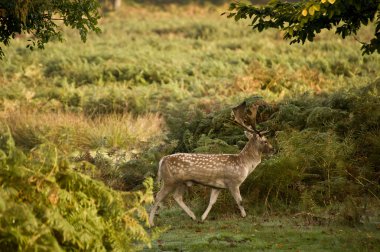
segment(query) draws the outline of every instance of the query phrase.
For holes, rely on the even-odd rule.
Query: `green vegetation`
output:
[[[0,139],[1,157],[0,181],[2,188],[0,195],[0,245],[2,249],[9,251],[19,251],[36,250],[41,251],[90,250],[94,251],[117,250],[127,251],[146,244],[150,244],[150,236],[144,229],[143,224],[148,220],[143,204],[151,202],[152,181],[148,180],[144,183],[146,192],[119,193],[110,189],[103,184],[79,172],[83,169],[96,169],[87,163],[70,164],[66,159],[60,157],[58,148],[47,143],[41,144],[26,155],[20,150],[16,148],[10,133],[3,132]]]
[[[99,17],[98,9],[99,5],[97,0],[85,0],[81,1],[59,0],[54,1],[38,0],[17,0],[13,1],[2,1],[0,4],[0,44],[9,45],[10,41],[18,35],[25,34],[30,36],[28,41],[27,47],[31,49],[36,48],[43,49],[46,43],[53,40],[62,40],[62,33],[57,23],[59,21],[66,26],[77,30],[81,37],[82,41],[86,41],[87,35],[89,31],[100,32],[97,26]],[[0,60],[4,55],[2,47],[0,47]]]
[[[165,219],[161,224],[171,225],[171,227],[167,232],[163,233],[159,239],[153,243],[152,249],[146,249],[143,251],[248,251],[358,251],[376,251],[380,245],[380,237],[377,226],[368,224],[353,228],[346,225],[329,224],[319,225],[317,220],[312,216],[304,215],[281,217],[277,216],[265,217],[254,217],[250,214],[242,220],[238,213],[234,216],[227,216],[219,215],[213,220],[208,221],[204,223],[197,223],[188,218],[183,218],[180,207],[172,206],[172,210],[166,210],[166,214],[160,217]]]
[[[356,1],[350,0],[346,1],[336,0],[318,0],[298,1],[294,3],[290,3],[286,1],[275,0],[270,2],[262,7],[253,6],[245,3],[235,2],[230,4],[230,11],[237,11],[228,13],[229,18],[233,17],[237,21],[240,19],[252,18],[252,28],[262,32],[264,29],[273,28],[284,30],[284,39],[291,39],[291,43],[304,43],[306,40],[313,41],[314,37],[324,29],[331,29],[336,26],[336,34],[339,34],[343,39],[350,35],[357,35],[358,30],[363,26],[367,25],[371,22],[375,22],[376,27],[371,40],[362,42],[362,46],[363,54],[380,53],[380,6],[378,0],[368,0]]]
[[[185,214],[175,208],[163,208],[157,221],[158,226],[172,226],[160,239],[164,249],[182,248],[188,250],[210,246],[217,250],[227,246],[243,250],[245,246],[275,250],[284,244],[284,248],[306,250],[314,248],[326,251],[345,247],[349,240],[354,249],[376,250],[380,246],[375,223],[379,221],[379,162],[380,144],[379,83],[380,55],[360,56],[360,44],[352,38],[340,39],[328,32],[323,32],[310,44],[289,46],[278,31],[253,32],[247,29],[248,22],[236,23],[219,16],[226,7],[171,6],[147,7],[124,5],[118,12],[110,13],[100,22],[102,34],[89,34],[87,43],[83,44],[76,32],[63,28],[65,43],[52,42],[42,51],[30,51],[24,47],[26,38],[20,37],[4,50],[7,56],[0,64],[0,120],[1,146],[0,243],[19,250],[32,249],[128,249],[150,243],[152,233],[145,231],[146,208],[151,196],[151,183],[143,181],[156,175],[158,161],[162,156],[175,152],[203,152],[226,153],[238,152],[246,142],[242,130],[229,122],[231,108],[245,100],[259,104],[258,127],[270,129],[269,139],[276,147],[277,153],[264,161],[243,185],[242,194],[250,217],[243,223],[235,214],[235,205],[228,194],[222,194],[210,215],[210,221],[204,224],[183,221]],[[195,186],[188,198],[197,216],[205,209],[209,190]],[[265,219],[276,221],[277,215],[285,224],[284,232],[277,230],[279,226],[259,227]],[[357,32],[363,37],[371,36],[374,26],[370,25]],[[203,232],[215,231],[196,244],[198,227]],[[187,236],[190,245],[171,244],[180,236]],[[306,220],[300,228],[289,219],[295,216]],[[314,243],[322,242],[319,248],[300,240],[309,239]],[[135,225],[125,227],[126,219]],[[65,225],[55,227],[56,221]],[[17,216],[17,225],[11,225]]]

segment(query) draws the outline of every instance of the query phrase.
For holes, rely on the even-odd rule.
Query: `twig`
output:
[[[345,170],[347,174],[348,174],[357,181],[357,183],[363,186],[364,188],[365,186],[359,179],[354,176],[349,172],[346,170]],[[379,202],[380,200],[370,189],[366,188],[365,188],[368,192],[372,194]]]
[[[356,37],[358,36],[353,36],[356,41],[363,45],[367,44],[366,43],[361,41]]]

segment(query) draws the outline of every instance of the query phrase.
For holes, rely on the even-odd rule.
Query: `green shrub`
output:
[[[197,142],[197,148],[194,149],[194,152],[199,153],[211,153],[218,154],[229,153],[233,154],[234,153],[238,153],[239,151],[237,147],[228,145],[226,142],[220,139],[211,139],[211,138],[204,135],[202,135]]]
[[[13,140],[9,132],[0,134],[0,153],[1,157],[0,176],[1,191],[0,196],[0,246],[7,251],[21,251],[30,250],[47,251],[86,250],[98,251],[103,250],[116,250],[129,251],[150,244],[151,237],[145,229],[147,225],[147,215],[143,205],[152,201],[152,179],[144,182],[145,190],[133,192],[117,192],[110,189],[101,182],[95,180],[74,170],[74,166],[61,157],[56,147],[49,145],[42,145],[27,156],[15,147]]]
[[[170,142],[166,142],[156,145],[151,145],[147,147],[140,153],[136,155],[132,158],[121,163],[120,162],[119,169],[122,175],[124,186],[126,190],[139,189],[141,186],[141,182],[148,177],[156,177],[157,175],[158,164],[160,159],[164,156],[173,153],[173,151],[177,145],[177,141],[172,141]]]
[[[314,107],[309,113],[309,114],[306,120],[306,127],[309,128],[318,128],[326,126],[330,126],[335,123],[339,121],[341,121],[345,119],[349,119],[347,113],[337,110],[332,109],[328,107]]]
[[[350,163],[349,159],[352,155],[353,151],[352,143],[348,142],[341,142],[337,136],[332,132],[321,132],[310,130],[305,130],[298,132],[278,132],[277,137],[279,152],[276,156],[264,162],[258,170],[251,183],[255,184],[260,188],[262,193],[261,197],[270,197],[296,205],[300,202],[301,197],[307,190],[311,195],[311,199],[318,204],[324,206],[335,200],[340,201],[344,199],[348,192],[344,190],[349,188],[345,186],[341,187],[341,179],[346,183],[353,183],[348,181],[345,171]]]

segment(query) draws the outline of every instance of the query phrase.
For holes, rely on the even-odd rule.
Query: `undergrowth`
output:
[[[56,146],[49,144],[43,144],[26,154],[15,146],[12,136],[9,132],[3,132],[0,139],[1,171],[0,183],[1,187],[0,198],[0,245],[2,249],[9,251],[20,251],[33,250],[44,251],[87,250],[96,251],[115,250],[130,251],[150,244],[151,235],[146,232],[147,216],[144,206],[152,201],[152,179],[144,182],[145,190],[133,192],[115,192],[101,182],[93,179],[76,171],[84,165],[82,163],[72,164],[61,156]]]

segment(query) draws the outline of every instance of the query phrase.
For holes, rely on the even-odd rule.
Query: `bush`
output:
[[[306,127],[309,128],[318,128],[326,126],[330,126],[339,121],[341,121],[344,119],[348,119],[348,114],[345,112],[337,110],[332,109],[328,107],[316,107],[312,109],[311,110],[306,120]]]
[[[301,203],[301,199],[308,193],[314,202],[320,206],[325,206],[329,204],[333,201],[342,201],[349,193],[357,193],[348,191],[350,188],[347,184],[355,182],[350,181],[345,171],[350,163],[350,158],[353,152],[353,144],[348,140],[343,142],[332,132],[320,132],[312,130],[305,130],[297,132],[278,132],[277,136],[278,148],[278,153],[275,157],[268,160],[262,164],[253,177],[251,177],[248,183],[255,184],[260,190],[259,198],[280,201],[296,206]]]
[[[40,146],[27,155],[15,147],[13,139],[9,132],[0,134],[0,154],[1,158],[0,175],[0,182],[2,189],[0,193],[0,247],[8,251],[23,251],[28,250],[49,251],[86,250],[116,250],[129,251],[150,244],[151,236],[146,232],[147,218],[144,205],[152,201],[152,179],[144,181],[145,190],[133,192],[117,192],[110,189],[101,182],[94,180],[87,176],[75,171],[76,165],[71,164],[60,156],[56,147],[46,144]]]

